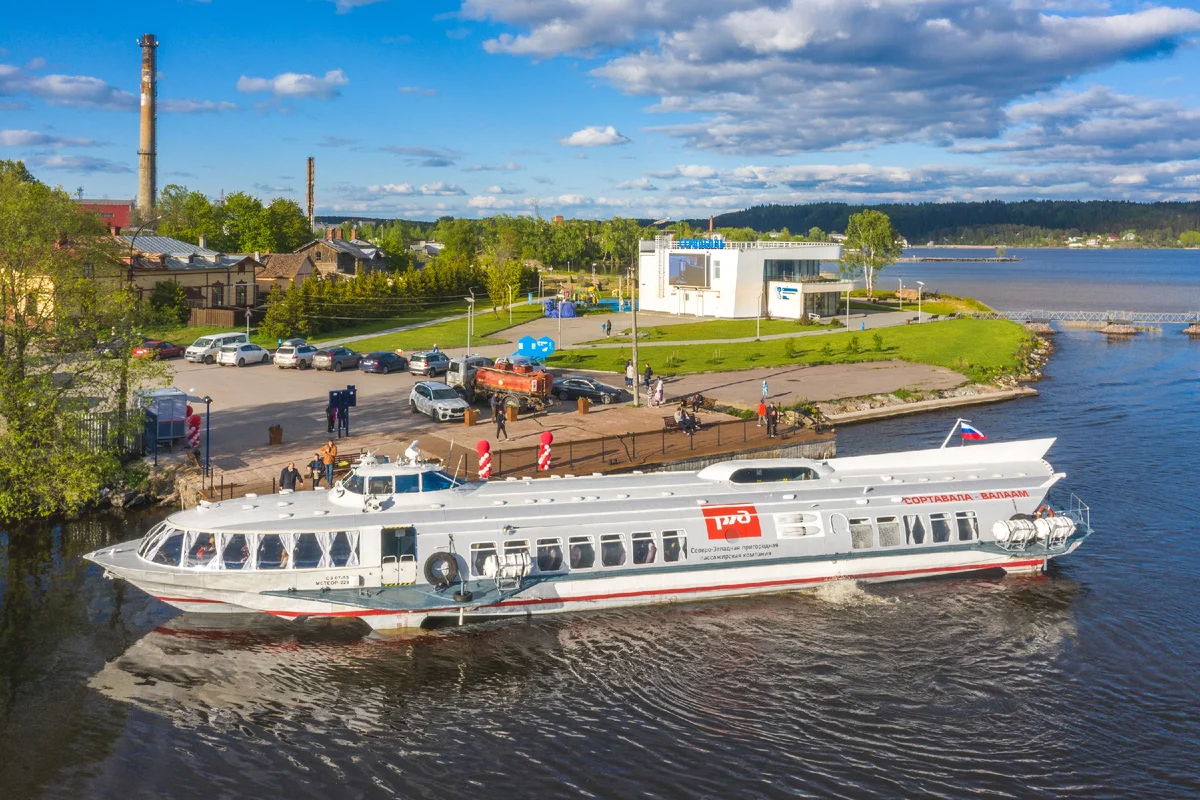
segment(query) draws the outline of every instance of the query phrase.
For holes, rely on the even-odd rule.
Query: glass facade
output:
[[[764,264],[764,276],[766,280],[799,282],[805,279],[819,278],[820,274],[820,260],[774,259],[765,259]]]

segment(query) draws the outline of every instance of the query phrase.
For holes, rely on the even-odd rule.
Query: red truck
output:
[[[552,400],[553,377],[550,373],[530,363],[522,361],[514,362],[501,358],[494,366],[475,368],[473,379],[465,388],[467,400],[474,402],[488,401],[494,395],[499,397],[505,406],[516,406],[522,409],[543,410]]]

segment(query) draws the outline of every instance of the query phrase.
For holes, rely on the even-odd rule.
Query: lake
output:
[[[834,585],[806,594],[445,628],[377,642],[354,627],[182,616],[130,587],[104,579],[78,556],[96,546],[141,535],[156,515],[26,528],[0,538],[0,798],[37,798],[441,797],[459,795],[625,798],[964,797],[1180,798],[1200,795],[1200,605],[1198,598],[1200,494],[1192,456],[1200,439],[1200,344],[1171,328],[1119,342],[1082,329],[1061,333],[1039,397],[969,410],[967,417],[993,441],[1057,435],[1049,460],[1068,477],[1060,484],[1090,503],[1095,535],[1043,577],[948,579],[866,587]],[[1197,296],[1196,252],[1036,251],[1019,264],[916,264],[902,267],[946,292],[974,295],[996,304],[1025,290],[1057,307],[1086,307],[1080,295],[1059,293],[1086,282],[1101,308],[1150,309],[1165,285],[1173,298]],[[939,445],[956,414],[936,413],[843,429],[838,440],[842,455]],[[1125,280],[1134,263],[1167,282]]]

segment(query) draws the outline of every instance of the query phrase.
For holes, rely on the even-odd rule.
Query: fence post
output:
[[[721,429],[722,425],[719,421],[716,426],[717,432],[717,446],[720,447],[721,443]]]
[[[660,432],[661,442],[661,451],[664,456],[665,454],[665,428]]]
[[[502,462],[502,457],[503,451],[499,449],[496,454],[497,456],[497,465],[496,474],[498,478],[503,471]]]
[[[632,451],[631,461],[636,459],[636,440],[637,434],[635,432],[630,434],[631,438],[631,453]]]
[[[568,441],[568,462],[569,466],[574,464],[573,455],[573,441]]]
[[[746,424],[747,420],[743,419],[743,442],[747,442],[747,426]]]
[[[601,457],[602,463],[606,463],[605,442],[605,438],[603,435],[601,438]]]

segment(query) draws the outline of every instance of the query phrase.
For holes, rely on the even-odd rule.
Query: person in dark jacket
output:
[[[289,462],[286,468],[281,471],[279,482],[280,490],[295,491],[297,482],[303,484],[303,479],[302,475],[297,469],[294,462]]]
[[[502,408],[495,418],[496,430],[496,437],[498,441],[502,434],[504,439],[509,439],[506,429],[505,415]]]
[[[653,372],[651,367],[648,363],[645,368],[644,375],[644,380],[645,390],[649,393]]]
[[[773,438],[778,435],[778,422],[779,412],[774,402],[771,402],[768,406],[766,413],[767,430],[768,436]]]
[[[335,409],[332,405],[328,405],[325,410],[327,422],[327,432],[331,434],[335,432],[336,417],[336,413]]]
[[[491,411],[491,417],[493,424],[501,414],[501,404],[499,395],[493,394],[489,400],[489,404]]]

